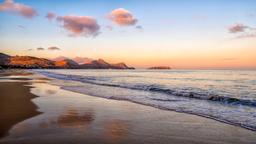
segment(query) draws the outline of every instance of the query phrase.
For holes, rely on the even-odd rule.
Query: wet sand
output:
[[[1,116],[0,117],[0,137],[2,137],[7,134],[10,128],[14,125],[24,120],[40,114],[37,110],[37,106],[30,100],[36,97],[36,96],[30,93],[30,88],[24,85],[28,85],[28,83],[24,82],[0,82],[0,93],[1,91],[0,98],[0,112]]]
[[[8,136],[0,139],[0,143],[22,143],[29,144],[40,143],[44,144],[67,143],[128,143],[143,143],[152,144],[161,143],[190,144],[247,144],[254,144],[256,140],[256,132],[239,127],[223,123],[210,119],[193,115],[168,111],[129,102],[123,101],[105,99],[77,93],[61,89],[57,86],[52,85],[46,82],[44,83],[32,82],[31,93],[39,96],[32,101],[37,105],[41,114],[33,117],[14,125],[10,131]],[[17,91],[24,88],[23,83],[13,82],[17,86],[13,88]],[[11,87],[2,83],[0,88],[4,90]],[[24,92],[18,92],[18,94],[29,95],[29,90]],[[26,113],[30,111],[29,109],[16,108]],[[6,105],[12,105],[13,99],[10,99]],[[25,105],[19,101],[14,102],[22,106]],[[0,119],[1,124],[5,121]]]

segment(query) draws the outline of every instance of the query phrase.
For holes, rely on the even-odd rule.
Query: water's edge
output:
[[[184,110],[167,107],[159,105],[152,103],[147,102],[143,102],[137,99],[130,99],[123,97],[124,98],[119,98],[110,96],[108,97],[93,93],[87,92],[82,89],[77,88],[73,86],[65,86],[59,85],[55,83],[49,83],[51,84],[59,86],[62,89],[78,93],[93,96],[99,97],[103,98],[108,99],[118,100],[131,102],[143,105],[154,107],[159,109],[166,110],[175,111],[175,112],[191,114],[203,117],[208,118],[221,122],[232,125],[241,127],[249,130],[256,131],[256,126],[252,124],[243,124],[243,122],[235,121],[231,121],[228,119],[223,118],[208,114],[202,113],[198,113],[188,110],[184,109]],[[49,73],[35,72],[45,76],[56,79],[67,81],[79,81],[77,80],[73,80],[72,77],[68,77],[68,79],[63,79],[62,77],[55,76],[57,75],[52,75]],[[88,82],[90,84],[98,86],[97,85],[99,84],[95,84]],[[254,105],[249,104],[250,106],[255,107]],[[104,84],[103,86],[105,86]],[[60,76],[61,74],[60,75],[58,74]]]
[[[164,107],[157,105],[149,104],[148,102],[148,104],[136,101],[129,100],[123,99],[113,98],[115,97],[108,98],[100,96],[90,94],[76,90],[72,89],[72,87],[62,86],[56,85],[58,84],[52,84],[58,86],[62,89],[70,91],[81,94],[85,94],[90,96],[99,97],[101,98],[114,100],[130,102],[143,105],[148,106],[149,106],[163,110],[178,112],[179,113],[190,114],[203,117],[206,118],[212,119],[217,121],[231,125],[236,126],[250,130],[256,132],[256,129],[255,128],[247,127],[247,126],[236,123],[233,123],[233,122],[220,119],[218,119],[218,118],[205,115],[191,112],[179,111],[175,109],[172,109]]]

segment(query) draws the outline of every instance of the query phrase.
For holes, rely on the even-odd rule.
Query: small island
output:
[[[171,69],[171,67],[167,66],[153,66],[155,67],[150,67],[147,69],[161,69],[159,70]]]

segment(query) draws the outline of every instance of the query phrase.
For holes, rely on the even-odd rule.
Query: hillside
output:
[[[73,60],[65,57],[59,57],[54,60],[49,60],[44,58],[40,58],[28,56],[10,56],[3,53],[0,53],[0,67],[5,68],[19,68],[38,69],[44,68],[47,69],[96,69],[135,69],[131,67],[128,67],[125,63],[111,64],[107,62],[102,59],[96,60],[92,60],[85,58],[76,58],[76,60],[78,60],[83,64],[80,64]]]

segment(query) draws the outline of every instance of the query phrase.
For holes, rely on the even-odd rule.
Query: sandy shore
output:
[[[30,93],[30,88],[23,85],[28,85],[28,83],[24,82],[1,82],[0,85],[0,90],[1,94],[0,99],[0,114],[1,112],[0,121],[0,137],[6,135],[11,127],[19,122],[37,115],[40,113],[35,109],[37,109],[36,105],[31,101],[31,99],[36,97],[36,96]]]
[[[4,98],[4,103],[1,99],[1,105],[9,105],[8,109],[4,109],[6,114],[5,121],[1,116],[0,123],[5,123],[14,110],[14,112],[34,114],[22,119],[28,119],[24,121],[20,120],[10,124],[14,125],[10,131],[8,136],[0,139],[0,143],[24,143],[28,144],[41,143],[105,143],[145,143],[154,144],[158,143],[193,144],[242,144],[253,144],[256,140],[256,132],[251,131],[240,127],[230,125],[213,120],[193,115],[162,110],[151,107],[124,101],[112,100],[85,95],[61,89],[57,86],[51,85],[46,82],[44,83],[32,82],[31,94],[28,87],[24,87],[25,82],[13,82],[7,83],[2,81],[0,86],[1,90],[7,91]],[[32,104],[29,109],[20,107],[26,107],[30,104],[25,103],[21,100],[15,101],[19,96],[27,100],[25,101]],[[42,113],[37,116],[36,105]],[[33,104],[30,100],[35,95],[39,96],[33,100]],[[11,89],[11,85],[13,85],[11,93],[5,89]],[[9,95],[13,92],[13,98]],[[6,125],[0,125],[1,129]],[[12,105],[16,108],[11,108]]]

